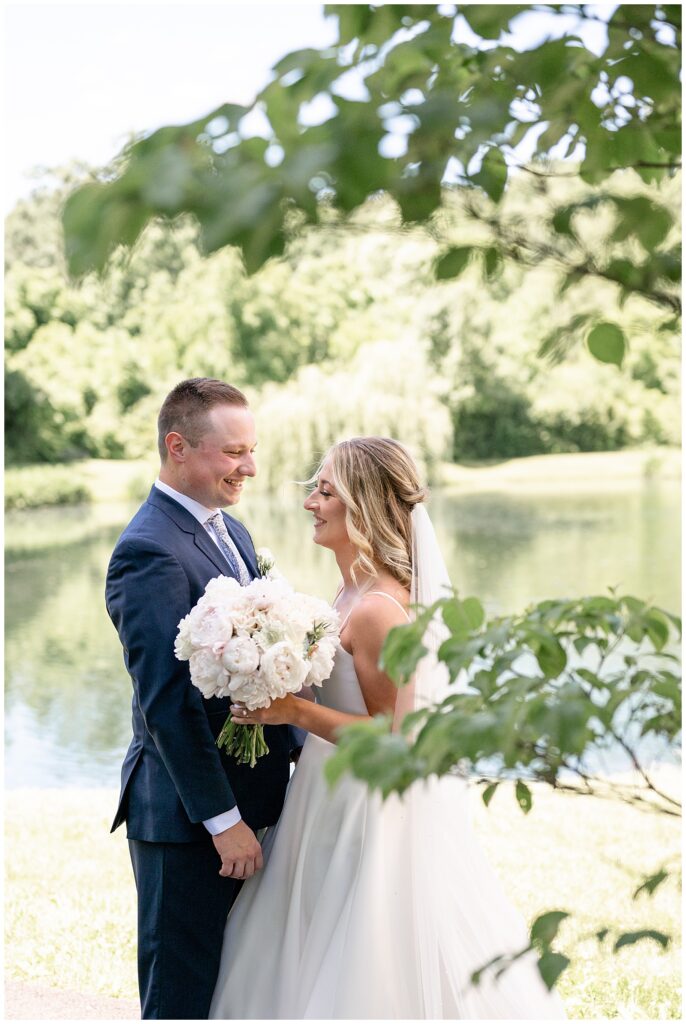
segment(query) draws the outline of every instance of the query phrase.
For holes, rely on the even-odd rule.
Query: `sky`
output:
[[[35,168],[63,166],[76,159],[98,167],[112,159],[134,132],[151,131],[163,124],[182,123],[198,118],[223,102],[248,103],[269,79],[271,66],[291,50],[330,45],[336,38],[336,19],[324,17],[322,3],[250,3],[230,1],[179,3],[157,0],[138,3],[97,0],[75,3],[23,1],[5,4],[5,100],[4,207],[6,212],[36,184]],[[541,41],[552,28],[550,17],[525,14],[516,24],[516,44],[527,48]],[[587,44],[594,50],[601,42],[605,27],[590,24],[581,28]],[[464,42],[477,40],[463,24]],[[608,12],[616,5],[598,5],[593,9]]]
[[[95,165],[109,161],[129,139],[131,133],[198,118],[224,101],[247,103],[268,80],[271,66],[290,50],[328,45],[336,38],[335,20],[324,18],[320,2],[303,4],[187,3],[36,3],[5,3],[5,112],[4,201],[6,211],[35,184],[32,168],[59,166],[76,159]]]

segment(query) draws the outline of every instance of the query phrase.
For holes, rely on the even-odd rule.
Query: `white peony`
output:
[[[174,648],[177,659],[189,661],[191,681],[206,697],[228,696],[252,710],[270,705],[271,701],[299,691],[305,682],[317,685],[330,675],[337,646],[339,623],[338,615],[323,601],[294,591],[286,581],[268,574],[243,587],[231,577],[217,577],[209,582],[204,593],[190,613],[180,621]],[[233,723],[229,716],[216,743],[236,755],[241,763],[255,764],[257,758],[267,752],[262,727],[242,727]]]
[[[260,652],[255,642],[248,637],[236,636],[228,640],[223,649],[222,660],[223,665],[232,676],[235,672],[241,675],[248,675],[257,670],[260,659]]]
[[[232,677],[229,686],[232,700],[245,704],[249,710],[264,707],[268,707],[271,702],[271,698],[268,693],[263,680],[258,672],[247,676],[237,675]]]
[[[219,606],[223,606],[231,603],[242,594],[243,589],[238,581],[232,577],[224,576],[218,576],[210,580],[206,586],[204,594],[200,600],[209,605]]]
[[[292,643],[288,641],[280,641],[271,646],[262,656],[261,665],[261,675],[268,688],[269,696],[273,699],[279,698],[290,692],[297,692],[302,686],[308,671],[308,663],[302,656],[301,651]]]
[[[190,655],[189,661],[192,680],[194,684],[202,693],[205,698],[224,695],[225,688],[228,682],[228,673],[220,661],[207,648],[200,648]]]
[[[190,637],[192,643],[195,648],[204,647],[210,647],[218,641],[225,641],[230,638],[233,632],[233,625],[225,610],[215,607],[202,607],[199,603],[188,616]]]
[[[176,658],[183,661],[189,659],[194,650],[194,648],[191,637],[190,622],[190,615],[186,615],[180,622],[178,626],[178,633],[175,639],[174,650]]]
[[[330,638],[325,637],[316,644],[309,657],[309,670],[305,681],[305,685],[320,685],[331,675],[337,645]]]
[[[229,610],[230,617],[234,630],[236,634],[244,637],[250,637],[257,629],[261,628],[262,622],[255,610],[248,602],[243,602],[239,605],[234,607]]]

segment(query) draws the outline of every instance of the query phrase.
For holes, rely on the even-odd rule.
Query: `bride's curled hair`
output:
[[[358,553],[352,568],[353,579],[357,568],[372,576],[377,575],[380,568],[385,568],[405,587],[409,587],[412,575],[412,538],[411,513],[414,506],[426,499],[426,489],[422,487],[414,460],[402,444],[393,439],[375,436],[352,438],[335,444],[324,457],[331,460],[332,482],[340,499],[346,507],[346,525],[349,538]]]

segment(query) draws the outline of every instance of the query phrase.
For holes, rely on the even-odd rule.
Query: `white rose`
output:
[[[203,648],[192,653],[189,660],[192,683],[200,690],[205,698],[223,695],[228,679],[228,674],[219,660],[207,649]]]
[[[255,671],[259,665],[260,653],[256,644],[249,637],[235,636],[228,641],[223,650],[222,659],[223,665],[230,674],[249,675]]]
[[[305,681],[306,685],[321,685],[330,675],[333,668],[336,646],[329,638],[323,638],[315,647],[309,657],[309,670]]]
[[[273,699],[284,696],[287,692],[297,692],[301,687],[307,674],[309,665],[303,658],[300,651],[289,641],[282,641],[273,645],[263,654],[261,664],[261,674],[269,690],[269,694]]]

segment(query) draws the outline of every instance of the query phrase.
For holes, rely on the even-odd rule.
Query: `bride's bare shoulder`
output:
[[[384,582],[369,591],[357,603],[350,617],[350,625],[353,638],[358,640],[364,637],[377,638],[380,634],[384,636],[392,626],[407,623],[409,614],[410,593],[394,580],[391,584]]]

